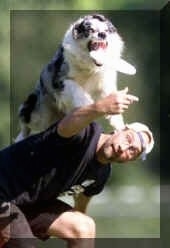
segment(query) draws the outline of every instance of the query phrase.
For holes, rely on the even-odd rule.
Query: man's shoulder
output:
[[[78,133],[70,137],[64,137],[60,135],[57,131],[57,127],[59,124],[60,120],[59,120],[48,128],[48,129],[43,132],[42,133],[42,139],[50,139],[48,138],[55,139],[59,139],[61,141],[66,142],[70,141],[74,141],[78,139],[89,138],[99,134],[102,133],[102,129],[101,125],[96,122],[91,122],[88,126],[84,128]]]

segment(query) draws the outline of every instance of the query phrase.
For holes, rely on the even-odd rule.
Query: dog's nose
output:
[[[104,32],[100,32],[99,34],[98,32],[98,37],[104,39],[106,38],[106,33]]]

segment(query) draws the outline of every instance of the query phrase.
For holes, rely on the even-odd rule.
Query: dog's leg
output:
[[[107,68],[103,76],[102,87],[102,97],[104,97],[112,93],[117,91],[117,73],[113,69]],[[119,114],[114,114],[116,115],[110,115],[106,116],[106,119],[108,119],[111,126],[119,130],[124,128],[124,124],[123,115]]]
[[[27,98],[25,102],[20,106],[19,111],[20,124],[21,130],[17,137],[16,136],[15,142],[17,142],[29,136],[31,130],[28,125],[30,124],[31,120],[32,111],[34,110],[37,103],[38,96],[36,91],[32,93],[27,97]]]
[[[14,143],[15,141],[15,143],[24,139],[30,135],[31,130],[28,126],[23,123],[21,125],[21,130],[17,137],[16,136]]]
[[[64,89],[60,94],[59,96],[57,95],[55,96],[56,100],[57,108],[59,108],[59,110],[66,113],[66,114],[70,112],[72,110],[77,107],[85,106],[90,104],[93,103],[93,100],[89,94],[82,89],[84,88],[81,87],[72,80],[66,80],[64,84],[65,84]]]
[[[118,114],[114,115],[110,115],[105,117],[108,119],[111,126],[118,130],[123,129],[125,126],[124,122],[123,117],[121,114]]]

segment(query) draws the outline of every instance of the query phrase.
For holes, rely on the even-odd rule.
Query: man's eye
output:
[[[131,153],[134,153],[135,152],[135,148],[132,146],[130,146],[129,149]]]
[[[129,150],[132,155],[136,155],[138,151],[136,150],[138,149],[133,146],[131,146],[130,145]]]
[[[135,149],[132,145],[131,147],[130,145],[129,150],[134,151]]]

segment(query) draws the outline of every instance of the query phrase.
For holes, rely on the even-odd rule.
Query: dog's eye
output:
[[[108,28],[108,32],[111,33],[117,32],[117,29],[112,25],[111,24]]]
[[[95,33],[95,30],[92,28],[90,28],[89,31],[91,33]]]

